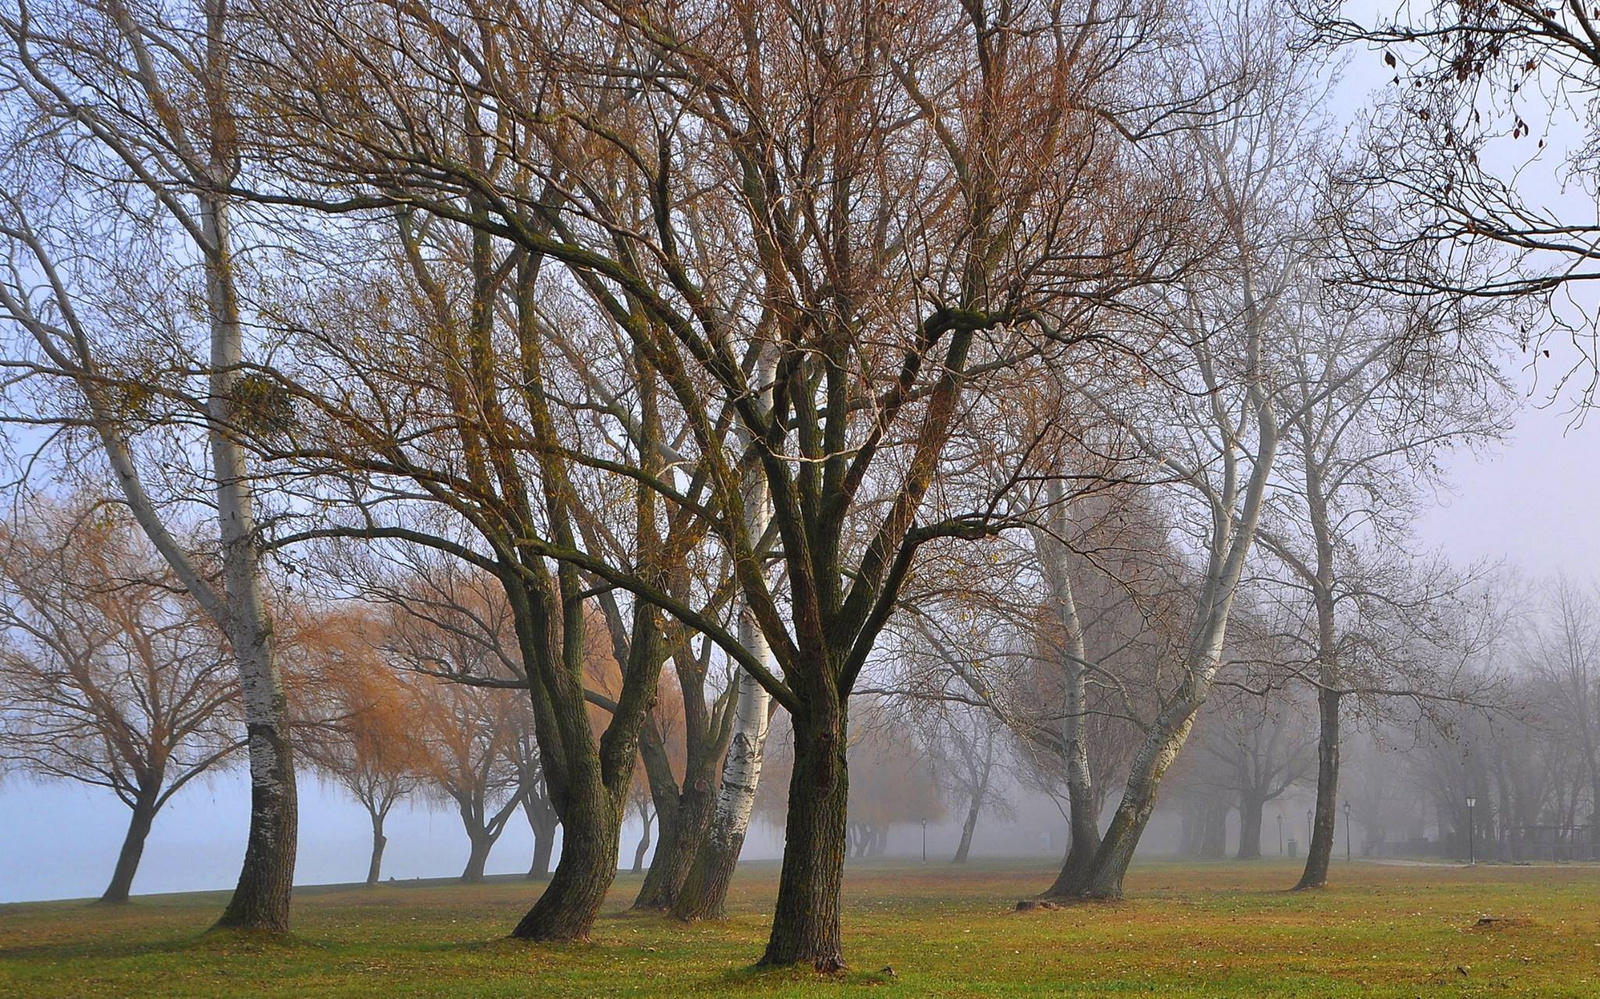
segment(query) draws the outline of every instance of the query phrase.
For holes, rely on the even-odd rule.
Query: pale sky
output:
[[[1600,416],[1574,428],[1570,399],[1548,407],[1524,406],[1511,439],[1485,458],[1462,452],[1449,458],[1452,488],[1424,511],[1416,528],[1421,546],[1442,549],[1458,565],[1484,558],[1504,558],[1531,577],[1562,571],[1581,579],[1600,575],[1600,518],[1595,517],[1595,489],[1600,480]],[[109,879],[130,813],[108,793],[62,783],[39,784],[13,775],[0,782],[0,902],[98,896]],[[230,888],[242,856],[248,811],[247,784],[237,771],[195,783],[178,794],[156,819],[134,887],[135,893]],[[296,883],[350,882],[364,876],[371,832],[363,809],[309,775],[301,779],[301,835]],[[466,857],[466,838],[453,810],[400,805],[389,819],[385,877],[447,877],[459,874]],[[490,858],[489,873],[525,872],[532,847],[527,824],[519,812]],[[753,827],[746,857],[775,857],[781,845],[770,829]],[[636,820],[630,820],[621,846],[628,861],[638,836]],[[1354,107],[1349,95],[1360,86],[1346,74],[1338,103]],[[1014,853],[1027,847],[1015,829],[1000,838]],[[1540,374],[1547,383],[1560,359]],[[1529,374],[1517,370],[1515,379],[1526,386]],[[1366,66],[1359,54],[1352,65]]]

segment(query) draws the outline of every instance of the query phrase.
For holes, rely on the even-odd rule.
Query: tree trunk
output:
[[[670,837],[665,830],[661,831],[649,872],[634,904],[634,908],[668,911],[674,908],[694,865],[699,848],[704,842],[716,809],[717,799],[712,796],[708,782],[704,777],[691,781],[690,775],[685,776],[686,787],[679,798],[675,813],[676,819]]]
[[[708,835],[700,842],[672,910],[677,918],[689,921],[724,917],[727,894],[747,832],[759,781],[770,718],[770,695],[747,671],[739,672],[735,727],[724,762],[721,783]],[[740,642],[765,661],[768,655],[761,633],[748,615],[741,615]]]
[[[1123,881],[1139,840],[1154,810],[1157,792],[1162,777],[1180,751],[1192,726],[1195,708],[1185,705],[1173,705],[1160,718],[1141,746],[1132,764],[1121,801],[1076,895],[1097,899],[1121,899]]]
[[[132,815],[110,884],[98,901],[107,905],[128,902],[132,884],[156,813],[156,806],[150,796],[141,795],[132,809]]]
[[[273,650],[272,629],[262,589],[250,479],[243,451],[221,428],[234,425],[234,390],[242,361],[242,339],[233,273],[228,213],[222,197],[202,195],[202,223],[211,250],[206,255],[206,281],[211,331],[211,368],[208,404],[214,424],[209,433],[220,532],[222,581],[227,607],[224,627],[237,662],[248,743],[252,805],[245,855],[235,892],[216,926],[285,933],[289,930],[290,905],[297,844],[297,799],[292,750],[287,731],[287,701]]]
[[[1208,860],[1220,860],[1226,856],[1226,832],[1227,818],[1232,806],[1224,801],[1214,801],[1209,803],[1205,812],[1199,857]]]
[[[476,832],[468,830],[470,844],[469,857],[460,879],[463,883],[477,883],[482,881],[485,873],[486,863],[496,839],[485,832]]]
[[[845,968],[840,933],[840,900],[847,836],[848,775],[845,704],[836,700],[831,705],[805,706],[794,714],[795,757],[789,792],[784,855],[771,933],[761,964],[782,966],[805,963],[825,972]]]
[[[563,847],[551,879],[538,900],[512,931],[513,938],[536,941],[586,940],[606,895],[617,874],[622,804],[614,802],[597,780],[592,786],[570,788],[571,798],[562,816]]]
[[[1246,793],[1241,796],[1239,808],[1240,814],[1240,829],[1238,850],[1235,859],[1242,860],[1252,860],[1261,858],[1261,832],[1265,800],[1258,794]]]
[[[559,819],[549,801],[539,793],[531,791],[524,795],[523,808],[533,837],[533,852],[527,879],[543,879],[549,876],[555,833],[559,825]]]
[[[1326,685],[1318,693],[1319,712],[1318,775],[1313,827],[1305,868],[1295,890],[1325,887],[1335,840],[1340,756],[1340,693]]]
[[[533,852],[529,870],[526,877],[531,880],[541,880],[549,877],[554,839],[553,832],[542,833],[535,829],[533,836]]]
[[[961,837],[955,854],[952,860],[952,864],[963,864],[967,862],[970,849],[980,810],[979,803],[975,801],[970,805],[963,825]]]
[[[1100,806],[1092,778],[1087,737],[1086,646],[1082,623],[1077,611],[1064,538],[1070,536],[1064,487],[1058,478],[1047,483],[1054,536],[1038,534],[1035,541],[1054,556],[1048,560],[1048,576],[1065,645],[1063,659],[1064,698],[1061,736],[1065,749],[1069,803],[1070,844],[1057,879],[1045,893],[1045,897],[1068,897],[1083,891],[1100,844],[1099,819]]]
[[[647,818],[642,816],[642,834],[636,849],[632,867],[632,873],[639,873],[643,868],[644,858],[649,849],[651,840],[651,821]],[[634,907],[638,907],[637,901]]]
[[[375,810],[371,812],[372,834],[372,848],[366,881],[366,885],[376,885],[380,879],[382,859],[387,840],[383,832],[384,816],[381,812]]]

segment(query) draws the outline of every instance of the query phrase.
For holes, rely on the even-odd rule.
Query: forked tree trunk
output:
[[[1121,899],[1125,875],[1139,840],[1153,812],[1161,779],[1180,751],[1192,726],[1194,709],[1173,705],[1157,722],[1135,756],[1121,800],[1080,889],[1076,894],[1092,899]]]
[[[1319,692],[1318,780],[1312,832],[1305,868],[1295,890],[1326,887],[1336,832],[1338,788],[1340,761],[1340,692],[1325,685]]]
[[[972,841],[980,810],[978,802],[974,801],[969,807],[963,826],[960,840],[955,854],[951,861],[955,864],[963,864],[967,862]]]
[[[136,801],[110,884],[98,901],[107,904],[124,903],[129,899],[131,888],[156,812],[153,795],[140,795]]]
[[[589,787],[571,788],[571,799],[562,817],[563,843],[561,854],[545,891],[512,931],[511,937],[534,941],[586,940],[617,872],[623,803],[613,801],[597,780]]]
[[[372,828],[372,846],[368,872],[365,884],[374,886],[380,880],[382,859],[387,840],[383,831],[385,815],[379,810],[373,809],[369,811]]]
[[[706,835],[699,843],[672,908],[673,916],[686,921],[724,917],[728,890],[745,840],[759,782],[771,712],[771,695],[748,671],[739,670],[733,731],[723,763],[720,785]],[[754,473],[745,484],[746,524],[751,537],[761,537],[771,517],[770,498],[764,478]],[[756,618],[747,605],[741,605],[738,642],[765,665],[770,665],[770,648]],[[769,386],[775,372],[775,356],[769,352],[759,360],[758,385]],[[763,389],[763,406],[771,405],[770,390]],[[750,436],[741,430],[740,441],[748,446]]]
[[[1261,858],[1261,832],[1265,800],[1260,795],[1253,793],[1244,793],[1240,800],[1240,823],[1239,844],[1235,859],[1242,860],[1252,860]]]
[[[847,724],[844,704],[836,700],[833,705],[815,706],[794,713],[795,756],[789,791],[784,853],[777,900],[769,942],[760,963],[766,965],[810,964],[821,972],[844,969],[840,931],[840,896],[847,843],[848,803]]]

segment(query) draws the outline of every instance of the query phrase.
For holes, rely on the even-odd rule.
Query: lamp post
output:
[[[1344,804],[1347,839],[1347,863],[1351,861],[1352,857],[1351,844],[1351,823],[1350,819],[1351,811],[1351,806],[1348,799]]]
[[[1284,854],[1283,818],[1283,816],[1280,812],[1277,816],[1277,821],[1280,857]]]
[[[926,865],[927,859],[927,821],[925,817],[921,820],[922,830],[922,863]]]
[[[1469,843],[1469,866],[1475,866],[1475,848],[1474,811],[1476,803],[1476,797],[1468,794],[1466,801],[1468,816],[1467,828]]]
[[[1314,835],[1313,830],[1313,809],[1308,808],[1306,812],[1307,830],[1307,847],[1309,855],[1310,844]]]

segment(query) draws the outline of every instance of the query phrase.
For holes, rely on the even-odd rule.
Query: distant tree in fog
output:
[[[241,746],[237,686],[231,660],[214,626],[119,508],[80,498],[63,504],[38,498],[16,513],[0,534],[0,756],[21,771],[108,789],[133,811],[110,884],[100,899],[106,903],[126,902],[155,816],[179,789],[220,763]]]

